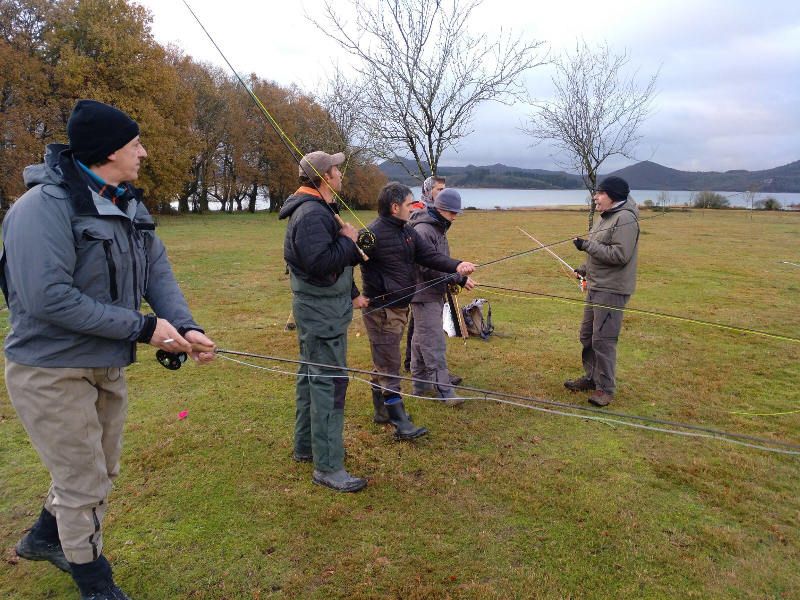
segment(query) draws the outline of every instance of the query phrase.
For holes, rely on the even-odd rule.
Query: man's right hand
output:
[[[458,274],[462,276],[467,276],[472,274],[476,270],[476,265],[470,262],[464,261],[458,264],[456,269]]]
[[[354,242],[356,242],[358,238],[358,230],[352,225],[350,223],[344,222],[341,227],[338,234],[344,236],[350,239]]]
[[[183,337],[178,332],[171,323],[164,319],[158,318],[154,332],[149,342],[152,345],[171,353],[177,353],[184,352],[188,354],[192,352],[192,345]]]

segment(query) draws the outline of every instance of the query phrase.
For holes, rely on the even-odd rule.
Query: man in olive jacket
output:
[[[576,276],[584,276],[588,284],[588,291],[580,335],[584,376],[567,382],[563,385],[572,391],[593,391],[588,400],[593,405],[603,407],[613,401],[616,385],[616,348],[623,318],[623,309],[635,289],[639,237],[638,208],[629,194],[630,190],[626,180],[610,175],[599,184],[593,198],[601,217],[590,231],[588,240],[580,238],[573,240],[576,248],[587,253],[586,263],[575,269]]]
[[[5,341],[6,383],[13,406],[51,477],[50,489],[37,522],[15,548],[18,555],[29,560],[47,560],[72,575],[83,597],[95,600],[128,598],[114,583],[110,565],[103,554],[103,519],[113,481],[118,474],[127,401],[124,367],[135,361],[137,343],[147,343],[172,353],[188,352],[199,362],[214,360],[214,344],[196,324],[174,277],[163,244],[155,234],[155,225],[132,182],[137,178],[141,160],[147,156],[135,121],[118,109],[90,99],[78,101],[67,123],[69,145],[49,145],[44,163],[25,168],[24,178],[29,190],[13,204],[3,223],[3,250],[0,282],[9,308],[11,329]],[[140,309],[144,298],[156,313],[144,316]]]
[[[279,214],[279,219],[289,219],[284,242],[284,257],[289,267],[291,287],[293,294],[293,313],[297,328],[301,361],[334,366],[328,367],[302,363],[298,370],[296,389],[296,415],[294,441],[294,459],[300,462],[314,462],[312,482],[341,492],[357,492],[366,486],[367,480],[350,475],[344,468],[343,430],[345,398],[349,380],[348,374],[335,367],[346,367],[347,330],[352,318],[353,308],[362,308],[367,304],[353,283],[353,268],[361,259],[356,243],[358,232],[352,225],[339,223],[336,193],[341,190],[342,176],[338,166],[345,161],[342,152],[332,155],[319,151],[305,155],[300,163],[299,173],[301,186],[284,204]]]
[[[459,261],[440,251],[408,224],[414,200],[411,190],[403,184],[392,182],[382,188],[378,197],[378,218],[368,226],[376,238],[376,245],[368,251],[369,261],[361,264],[365,296],[369,301],[369,309],[362,314],[369,339],[374,368],[380,374],[372,377],[373,404],[375,409],[374,421],[378,423],[390,422],[396,427],[395,434],[398,439],[414,439],[427,433],[427,429],[415,426],[406,414],[400,394],[400,344],[409,313],[409,304],[414,294],[416,282],[416,264],[441,272],[453,274],[457,280],[466,282],[468,274],[474,272],[473,263]]]

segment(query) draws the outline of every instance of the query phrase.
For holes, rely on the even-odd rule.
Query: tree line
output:
[[[25,191],[21,173],[26,165],[41,162],[46,143],[66,142],[66,123],[76,99],[91,98],[110,103],[129,113],[140,125],[142,140],[149,153],[136,184],[143,188],[151,211],[207,212],[210,203],[218,201],[223,211],[255,211],[257,198],[270,197],[269,210],[276,211],[297,186],[297,164],[233,76],[212,65],[196,61],[176,47],[158,45],[151,33],[152,16],[146,9],[125,0],[0,0],[0,211]],[[386,177],[364,154],[351,147],[346,124],[335,118],[335,95],[314,98],[295,87],[285,87],[252,74],[245,80],[302,152],[319,149],[331,152],[345,151],[349,157],[342,195],[352,207],[371,207]]]

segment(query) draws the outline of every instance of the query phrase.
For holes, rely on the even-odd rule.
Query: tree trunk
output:
[[[199,201],[199,212],[204,213],[209,211],[208,196],[208,189],[204,182],[201,191]]]
[[[593,200],[593,195],[596,188],[597,180],[596,172],[592,171],[588,175],[590,186],[590,204],[588,222],[588,231],[590,232],[592,228],[593,224],[593,220],[595,213],[595,204]]]
[[[248,212],[255,213],[256,209],[256,205],[257,197],[258,187],[257,183],[253,183],[249,196]]]

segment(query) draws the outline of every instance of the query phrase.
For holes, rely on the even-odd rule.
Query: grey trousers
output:
[[[623,320],[623,311],[589,305],[592,303],[621,308],[625,306],[631,296],[590,290],[587,296],[579,338],[582,345],[582,362],[586,377],[593,381],[597,389],[613,394],[616,389],[615,371],[616,367],[616,347]]]
[[[409,311],[408,307],[402,308],[387,307],[387,308],[368,310],[364,312],[362,317],[369,339],[372,358],[375,371],[385,374],[384,376],[373,375],[371,380],[375,387],[382,388],[385,397],[393,392],[401,393],[401,380],[396,377],[400,375],[401,360],[400,345],[405,327],[408,320]]]
[[[440,396],[448,395],[452,389],[446,356],[446,335],[443,329],[442,316],[444,301],[440,300],[434,302],[412,303],[412,308],[414,323],[414,330],[412,340],[411,373],[414,378],[435,381],[437,390]]]
[[[47,368],[27,366],[6,360],[5,375],[11,401],[36,450],[51,476],[51,484],[44,508],[56,517],[61,544],[67,560],[74,563],[87,563],[99,558],[103,548],[102,524],[112,483],[119,471],[123,427],[127,412],[127,390],[123,368]]]

